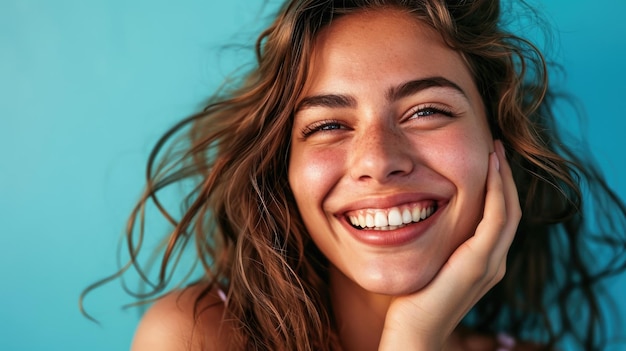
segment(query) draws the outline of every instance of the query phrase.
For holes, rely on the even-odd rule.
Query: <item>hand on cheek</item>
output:
[[[395,298],[388,311],[379,350],[395,350],[401,345],[403,349],[424,350],[441,350],[459,322],[484,294],[503,278],[506,268],[506,256],[515,234],[521,215],[521,211],[516,187],[500,141],[494,141],[495,151],[489,155],[489,169],[487,178],[485,204],[483,216],[473,236],[459,246],[432,281],[424,288],[413,294]]]

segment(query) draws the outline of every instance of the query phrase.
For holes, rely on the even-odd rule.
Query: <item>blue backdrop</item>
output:
[[[249,44],[277,4],[271,0],[262,12],[261,1],[153,0],[0,0],[0,277],[0,350],[127,350],[138,319],[138,310],[120,310],[121,305],[131,301],[114,282],[87,297],[87,308],[100,319],[102,327],[83,319],[77,308],[77,297],[84,287],[116,269],[116,246],[127,216],[142,187],[143,168],[150,148],[163,131],[179,118],[198,110],[202,102],[230,70],[251,59],[249,52],[222,48],[230,42]],[[589,115],[584,131],[608,178],[622,198],[626,198],[626,168],[624,164],[626,117],[622,104],[626,99],[624,59],[626,52],[626,24],[621,15],[626,12],[626,1],[608,0],[592,7],[588,1],[544,0],[537,5],[560,32],[552,52],[567,70],[567,89],[582,99]],[[620,301],[620,315],[626,315],[626,304],[619,294],[626,289],[625,276],[611,281],[610,289]]]

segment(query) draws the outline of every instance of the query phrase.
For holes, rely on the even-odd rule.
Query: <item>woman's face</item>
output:
[[[446,46],[439,35],[407,13],[389,9],[353,14],[338,18],[317,36],[310,64],[310,73],[296,112],[291,138],[289,182],[303,220],[313,240],[331,264],[331,274],[337,274],[371,292],[394,295],[417,291],[428,283],[460,244],[473,234],[482,215],[489,153],[494,148],[482,101],[469,71],[460,55]]]

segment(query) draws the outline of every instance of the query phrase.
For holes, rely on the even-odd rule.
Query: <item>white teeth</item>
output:
[[[402,213],[402,220],[404,224],[407,224],[412,222],[412,218],[411,211],[407,208],[405,208]]]
[[[366,227],[375,227],[374,217],[372,214],[368,213],[365,216]]]
[[[353,225],[358,225],[359,223],[358,224],[358,219],[354,216],[349,216],[350,223]]]
[[[389,225],[387,216],[382,212],[376,212],[374,219],[375,225],[377,227],[385,227]]]
[[[390,210],[389,209],[388,218],[388,225],[391,226],[397,226],[403,224],[403,219],[399,209],[395,207]]]
[[[394,230],[396,229],[405,227],[404,223],[403,225],[395,226],[377,227],[371,228],[371,229],[379,231],[385,231]]]
[[[431,205],[423,208],[416,206],[412,208],[408,206],[394,207],[388,210],[377,210],[373,209],[365,210],[361,210],[348,216],[348,220],[354,227],[367,228],[375,230],[394,230],[403,227],[407,224],[415,222],[419,222],[431,216],[435,211],[435,206]]]
[[[358,216],[358,225],[363,228],[367,226],[365,216],[361,213],[359,213]]]
[[[415,222],[419,222],[421,219],[421,208],[417,207],[416,207],[412,209],[412,221]]]

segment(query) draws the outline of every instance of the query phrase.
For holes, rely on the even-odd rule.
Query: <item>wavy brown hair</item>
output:
[[[546,59],[532,43],[505,30],[499,0],[450,1],[434,0],[290,0],[280,10],[275,20],[259,37],[256,47],[257,64],[240,82],[217,93],[203,111],[178,123],[161,138],[150,156],[147,169],[147,189],[130,217],[126,239],[132,262],[111,278],[116,278],[132,266],[147,280],[144,267],[136,260],[144,235],[145,208],[151,201],[174,226],[159,254],[160,270],[158,280],[143,298],[164,293],[169,269],[178,253],[192,244],[203,267],[203,282],[208,282],[205,294],[217,286],[228,293],[227,317],[236,322],[232,348],[262,350],[305,350],[340,349],[328,297],[327,261],[313,244],[302,222],[287,182],[289,143],[294,109],[307,75],[310,55],[316,35],[335,18],[359,11],[393,7],[408,12],[440,33],[448,45],[463,56],[482,96],[493,136],[503,141],[512,166],[524,213],[508,257],[507,273],[502,282],[489,292],[461,323],[475,330],[489,332],[505,330],[518,337],[540,340],[549,349],[565,338],[573,338],[586,350],[600,349],[606,337],[598,290],[600,279],[624,270],[626,208],[590,161],[561,142],[552,107],[557,96],[549,91]],[[184,201],[183,215],[178,220],[163,207],[157,195],[165,187],[188,180],[196,182]],[[592,266],[590,247],[601,245],[606,260]],[[592,215],[600,225],[593,231],[584,221]],[[582,204],[583,198],[590,199],[592,206]]]

